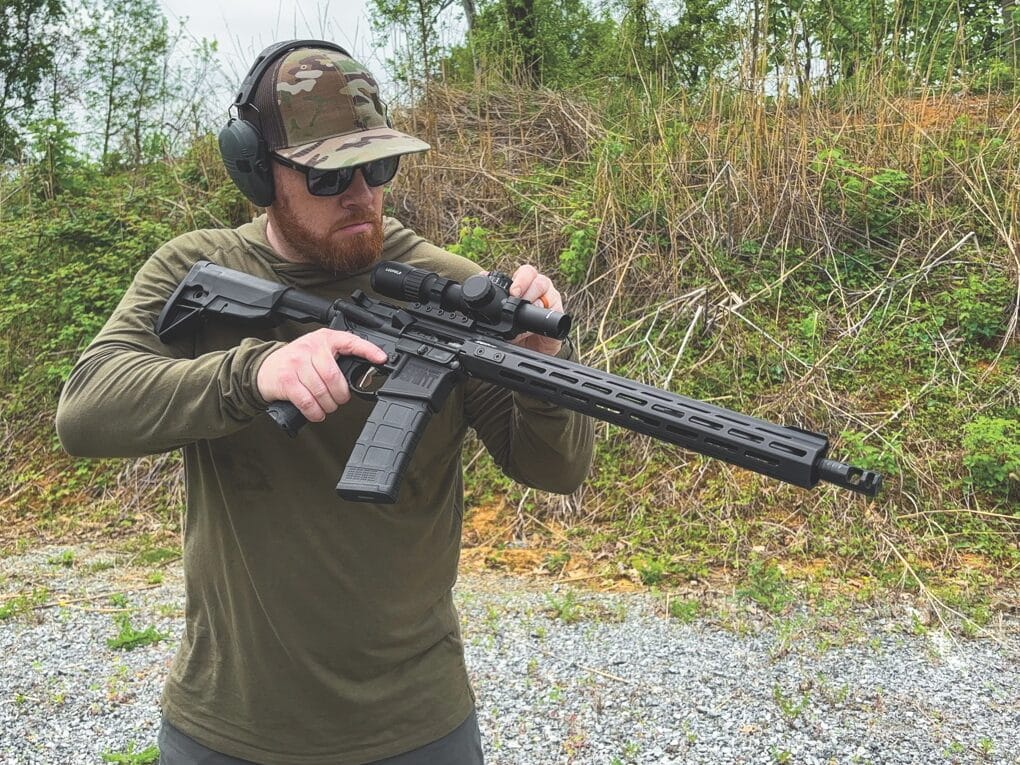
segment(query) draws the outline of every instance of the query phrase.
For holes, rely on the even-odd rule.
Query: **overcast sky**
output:
[[[326,39],[340,44],[371,69],[381,81],[385,78],[384,63],[389,51],[376,45],[366,9],[367,0],[343,0],[339,2],[298,2],[287,0],[265,4],[248,0],[159,0],[173,30],[183,20],[186,35],[196,42],[204,38],[217,40],[221,65],[225,78],[232,83],[229,88],[237,86],[256,55],[265,47],[279,40],[301,38]],[[223,96],[228,104],[232,94],[228,88]]]

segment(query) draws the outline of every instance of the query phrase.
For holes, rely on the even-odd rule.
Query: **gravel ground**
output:
[[[1020,763],[1020,620],[998,616],[989,636],[972,639],[952,635],[905,606],[879,606],[825,615],[801,607],[776,619],[739,603],[688,623],[665,616],[662,596],[600,594],[544,587],[512,578],[464,576],[457,589],[468,663],[479,702],[479,714],[488,765],[727,763]],[[42,549],[0,560],[0,610],[13,604],[12,596],[47,588],[45,605],[0,620],[0,761],[3,765],[103,763],[103,755],[144,750],[156,742],[161,684],[180,635],[183,599],[179,560],[139,569],[108,553],[76,547],[62,566],[60,555],[69,548]],[[139,632],[151,626],[167,639],[130,650],[112,650],[107,644],[126,617]]]

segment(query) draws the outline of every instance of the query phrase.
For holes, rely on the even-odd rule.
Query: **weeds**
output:
[[[558,551],[547,556],[542,564],[542,568],[552,574],[561,574],[571,559],[571,554],[563,551]]]
[[[670,616],[677,619],[685,624],[693,623],[700,616],[702,609],[700,601],[692,599],[688,600],[679,598],[674,598],[669,601],[668,611]]]
[[[0,621],[31,612],[35,608],[47,602],[51,596],[49,590],[43,587],[33,589],[31,593],[17,595],[0,604]]]
[[[71,568],[75,562],[75,557],[74,552],[70,550],[66,550],[56,556],[51,556],[47,561],[48,565],[61,566],[67,568]]]
[[[562,621],[567,624],[573,624],[585,618],[585,609],[573,590],[568,589],[561,597],[551,593],[545,597],[549,607],[548,612],[551,617]]]
[[[136,750],[136,745],[133,741],[128,744],[126,749],[120,752],[111,752],[107,751],[102,753],[102,761],[110,763],[116,763],[120,765],[155,765],[159,760],[160,754],[157,745],[151,745],[142,750]]]
[[[749,565],[747,584],[736,591],[738,595],[754,602],[772,614],[778,614],[785,610],[795,599],[795,594],[787,582],[782,570],[772,561],[755,560]]]
[[[1014,497],[1020,498],[1020,422],[1015,419],[991,418],[981,416],[964,426],[963,443],[964,453],[963,462],[969,471],[969,482],[975,487],[1005,498]],[[1020,506],[1015,506],[1014,514],[1020,516]]]
[[[777,706],[785,718],[791,722],[799,717],[809,705],[810,701],[810,696],[806,693],[802,694],[801,699],[795,700],[785,694],[782,690],[780,686],[776,685],[773,689],[773,698]]]
[[[663,581],[669,571],[669,566],[668,562],[662,559],[649,556],[640,556],[633,559],[632,564],[639,576],[641,582],[645,585],[654,585]]]
[[[120,631],[115,637],[107,640],[107,646],[113,650],[132,650],[143,646],[157,643],[167,639],[168,635],[157,631],[154,627],[148,627],[143,630],[136,630],[131,624],[130,615],[122,614],[115,619]]]

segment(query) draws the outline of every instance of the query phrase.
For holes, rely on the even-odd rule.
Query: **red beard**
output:
[[[301,256],[304,262],[314,264],[335,275],[352,274],[363,270],[379,260],[383,249],[382,221],[367,211],[364,217],[356,216],[349,220],[342,220],[323,234],[311,230],[300,222],[300,215],[282,199],[278,198],[269,212],[274,227],[282,238]],[[341,226],[349,226],[358,223],[371,223],[371,230],[352,235],[344,235],[340,232]]]

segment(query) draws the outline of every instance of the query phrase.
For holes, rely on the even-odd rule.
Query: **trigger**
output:
[[[361,374],[354,383],[357,388],[362,389],[366,388],[370,384],[376,373],[376,368],[372,366],[368,366]]]
[[[338,359],[338,364],[348,384],[349,390],[353,393],[366,400],[375,401],[377,397],[374,391],[367,390],[374,376],[381,369],[374,366],[362,358],[353,356],[343,356]]]
[[[359,366],[352,371],[354,372],[348,380],[349,387],[352,393],[366,400],[373,401],[377,399],[377,394],[373,391],[367,389],[378,370],[373,366],[369,365]]]

